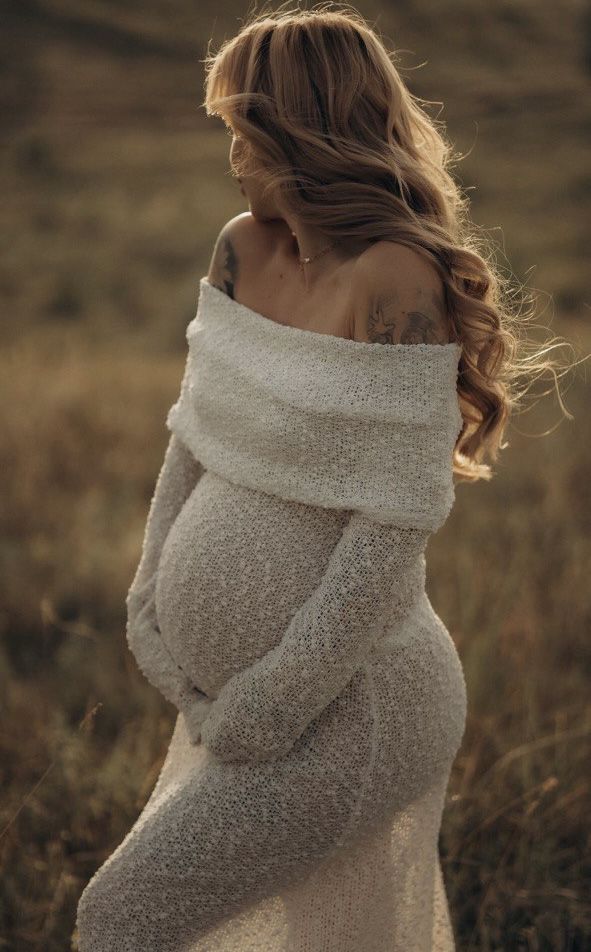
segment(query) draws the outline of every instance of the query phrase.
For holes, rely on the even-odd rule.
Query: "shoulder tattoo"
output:
[[[406,295],[403,301],[399,293],[395,292],[379,295],[373,303],[367,314],[364,335],[369,342],[410,344],[415,343],[444,344],[449,341],[449,329],[444,309],[439,296],[432,290],[417,287],[411,296]]]
[[[219,235],[214,248],[210,272],[210,282],[234,300],[234,289],[238,274],[238,259],[234,245],[228,234],[222,230]]]

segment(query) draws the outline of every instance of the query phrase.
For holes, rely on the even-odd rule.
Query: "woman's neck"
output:
[[[311,225],[305,224],[293,215],[280,215],[286,227],[286,254],[296,259],[320,257],[302,265],[301,269],[304,285],[308,290],[330,270],[362,252],[367,246],[367,242],[361,242],[349,239],[338,239],[332,238]],[[324,251],[330,245],[334,246],[320,256],[320,252]]]

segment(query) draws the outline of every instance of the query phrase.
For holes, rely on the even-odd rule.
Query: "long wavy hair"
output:
[[[558,365],[549,352],[568,343],[554,337],[540,347],[523,332],[535,315],[534,299],[500,273],[489,245],[468,218],[468,201],[449,170],[455,157],[439,120],[432,119],[404,83],[395,64],[396,53],[388,51],[378,34],[352,6],[329,2],[304,10],[282,4],[276,9],[248,13],[239,32],[205,57],[205,113],[221,117],[229,130],[246,145],[233,169],[237,178],[255,173],[292,214],[330,239],[388,240],[412,247],[435,266],[443,281],[454,338],[462,345],[456,389],[464,423],[453,452],[453,473],[461,480],[490,479],[493,473],[484,456],[496,461],[508,419],[541,373],[551,372],[563,412],[572,419],[560,398]]]

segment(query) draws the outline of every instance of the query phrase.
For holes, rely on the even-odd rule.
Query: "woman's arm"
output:
[[[139,595],[143,592],[151,595],[163,546],[171,527],[186,501],[197,484],[204,470],[202,465],[192,454],[176,434],[171,433],[160,471],[157,478],[147,518],[140,560],[129,591]]]
[[[126,600],[128,613],[127,640],[140,668],[148,680],[172,703],[184,714],[188,733],[193,743],[200,741],[200,726],[209,709],[211,700],[193,684],[172,657],[161,637],[155,607],[155,588],[158,565],[164,542],[173,523],[204,471],[204,467],[193,455],[183,441],[174,431],[171,416],[187,397],[191,383],[191,360],[188,353],[178,400],[168,413],[167,424],[172,432],[155,489],[147,519],[141,559]],[[237,264],[232,242],[242,216],[238,216],[224,226],[215,244],[208,276],[215,283],[231,292],[233,283],[225,287],[224,281],[234,282],[235,272],[228,271],[228,260],[233,267]]]
[[[163,463],[157,479],[147,519],[140,561],[126,599],[127,613],[127,643],[145,677],[172,703],[184,714],[190,736],[195,744],[199,739],[199,728],[211,701],[195,687],[171,655],[161,637],[155,608],[155,589],[159,559],[167,536],[173,523],[204,472],[204,468],[177,436],[172,432],[165,454]]]
[[[420,560],[431,530],[379,523],[355,510],[334,549],[321,582],[292,618],[279,644],[254,664],[232,677],[222,688],[202,726],[201,741],[222,760],[263,760],[286,753],[310,723],[344,688],[364,662],[381,623],[386,618],[395,619],[408,610],[408,590],[417,590],[423,581],[424,561]]]

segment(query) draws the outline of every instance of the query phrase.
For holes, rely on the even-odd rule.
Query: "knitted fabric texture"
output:
[[[455,945],[438,853],[438,837],[450,770],[464,733],[467,689],[453,640],[426,595],[426,547],[429,536],[443,525],[453,505],[452,452],[462,424],[456,393],[459,345],[386,345],[353,341],[277,323],[233,300],[202,278],[197,315],[187,328],[188,354],[179,396],[166,417],[171,435],[148,514],[141,558],[127,597],[127,642],[146,678],[179,710],[173,736],[155,788],[132,829],[87,884],[78,905],[79,952],[182,952],[453,952]]]

